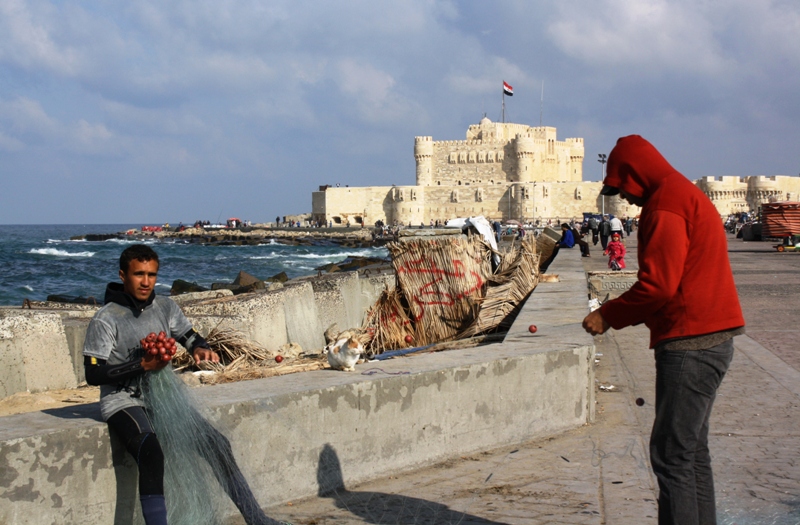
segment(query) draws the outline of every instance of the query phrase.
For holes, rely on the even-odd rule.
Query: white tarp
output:
[[[459,218],[448,220],[445,227],[450,228],[457,228],[464,229],[470,227],[475,228],[483,237],[496,253],[498,249],[494,231],[492,226],[486,218],[482,216],[480,216],[466,218]],[[500,261],[499,255],[494,252],[493,257],[494,266],[499,265]]]

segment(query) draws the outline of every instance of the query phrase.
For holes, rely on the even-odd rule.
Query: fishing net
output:
[[[165,461],[164,487],[168,513],[168,522],[173,525],[217,525],[223,523],[223,513],[224,493],[228,495],[240,511],[248,524],[279,525],[277,521],[267,518],[262,512],[237,465],[228,440],[209,421],[202,411],[201,404],[192,396],[188,387],[176,376],[170,366],[159,371],[146,374],[141,384],[142,396],[155,431],[164,453]]]

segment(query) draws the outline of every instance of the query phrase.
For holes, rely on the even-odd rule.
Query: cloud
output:
[[[800,79],[800,8],[795,2],[738,0],[714,4],[686,0],[464,1],[411,0],[407,2],[276,0],[189,0],[115,3],[7,0],[0,3],[0,147],[14,162],[0,167],[0,175],[24,173],[41,186],[52,186],[68,173],[77,198],[101,201],[108,189],[100,183],[110,171],[123,178],[158,181],[160,190],[184,196],[179,203],[164,202],[181,219],[194,220],[198,202],[215,209],[230,205],[229,212],[255,218],[310,210],[310,192],[320,184],[406,184],[414,181],[413,136],[432,134],[437,141],[458,139],[485,114],[494,120],[500,117],[501,81],[512,83],[516,96],[506,100],[508,117],[515,122],[538,124],[541,86],[545,81],[543,124],[557,127],[559,137],[585,137],[588,162],[610,149],[619,135],[642,132],[670,154],[670,160],[696,174],[795,172]],[[42,203],[39,216],[46,222],[81,222],[80,209],[53,211]],[[0,223],[19,217],[12,204],[0,210]],[[585,164],[584,172],[596,179],[596,166]],[[104,220],[116,223],[113,206]]]

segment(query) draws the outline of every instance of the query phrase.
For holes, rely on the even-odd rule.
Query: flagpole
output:
[[[503,90],[502,99],[502,122],[505,123],[505,90]]]
[[[540,103],[540,127],[542,127],[542,123],[543,105],[543,95],[544,85],[544,81],[542,80],[541,98]]]

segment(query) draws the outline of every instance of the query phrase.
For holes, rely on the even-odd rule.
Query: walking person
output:
[[[592,243],[596,246],[599,240],[598,225],[597,219],[593,216],[591,216],[588,221],[588,224],[592,234]]]
[[[601,222],[599,225],[599,230],[601,245],[604,251],[606,250],[611,232],[611,227],[608,215],[603,215]]]
[[[642,209],[638,229],[639,280],[621,296],[604,304],[584,318],[583,327],[592,335],[643,323],[650,329],[650,347],[654,348],[656,369],[655,418],[650,441],[651,464],[659,483],[658,525],[716,525],[714,484],[708,445],[709,421],[717,390],[732,360],[734,336],[744,333],[744,321],[727,253],[727,240],[723,229],[708,226],[719,223],[719,213],[706,195],[667,162],[654,146],[638,135],[620,138],[608,158],[608,169],[601,195],[616,195]]]
[[[621,241],[620,233],[614,232],[611,237],[612,240],[609,242],[607,248],[604,252],[604,254],[609,256],[608,267],[614,271],[620,271],[626,267],[624,257],[626,254],[626,249],[625,245]]]
[[[616,216],[611,218],[609,222],[610,226],[611,234],[618,233],[620,237],[624,237],[623,225],[621,220]]]

